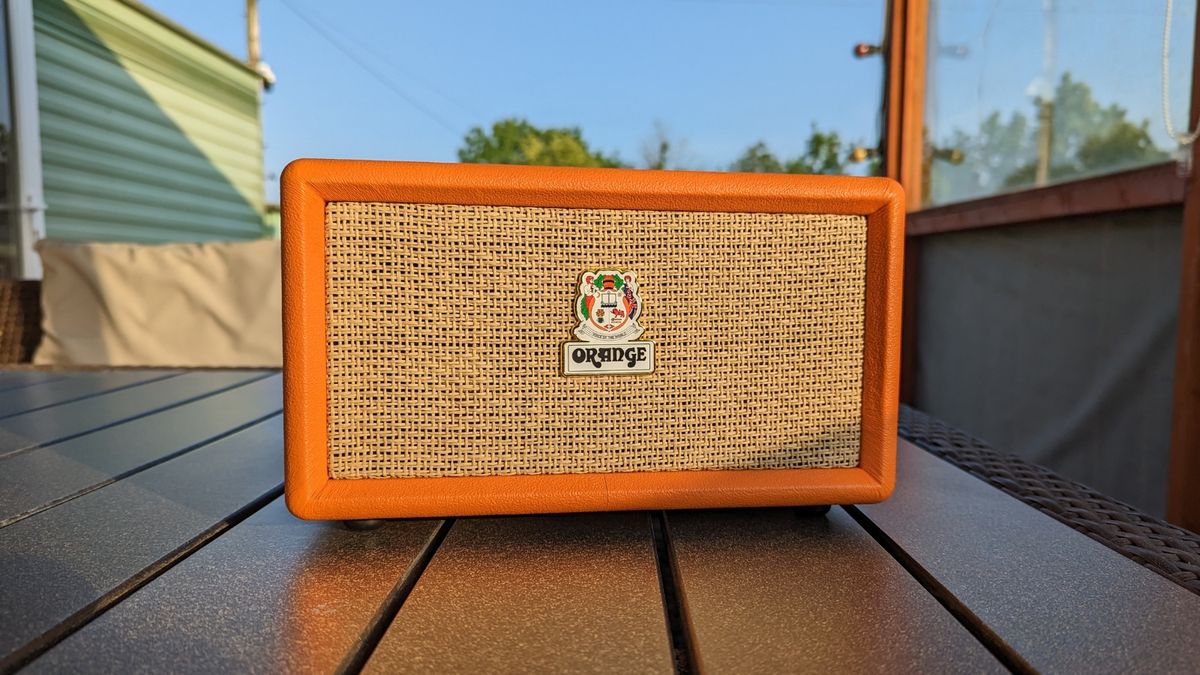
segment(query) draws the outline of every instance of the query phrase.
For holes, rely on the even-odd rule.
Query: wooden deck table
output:
[[[905,441],[901,441],[897,493],[882,505],[834,508],[826,514],[783,509],[632,513],[392,521],[370,532],[294,519],[282,503],[281,377],[274,371],[128,371],[78,372],[0,371],[0,671],[83,672],[766,672],[1179,672],[1200,670],[1200,597]]]

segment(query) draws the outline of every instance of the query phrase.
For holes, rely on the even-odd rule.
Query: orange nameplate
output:
[[[890,493],[894,481],[904,207],[902,190],[892,180],[872,178],[319,160],[298,160],[283,175],[286,496],[293,514],[312,519],[358,519],[643,509],[842,504],[880,501]]]

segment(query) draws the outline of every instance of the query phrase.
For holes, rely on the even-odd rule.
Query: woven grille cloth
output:
[[[860,216],[674,212],[342,202],[326,205],[329,468],[333,479],[768,468],[850,467],[858,465],[867,223]],[[571,339],[579,274],[596,269],[636,272],[646,339],[656,342],[656,371],[650,375],[624,377],[562,377],[560,344]]]

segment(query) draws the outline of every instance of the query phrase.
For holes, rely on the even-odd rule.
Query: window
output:
[[[1168,136],[1161,113],[1161,51],[1164,3],[1121,0],[930,0],[925,107],[923,205],[937,205],[1164,162],[1175,157],[1176,145]],[[1171,116],[1177,131],[1186,126],[1189,103],[1195,0],[1176,0],[1170,54]]]

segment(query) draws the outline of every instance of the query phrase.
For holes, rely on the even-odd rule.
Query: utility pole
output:
[[[1035,185],[1041,186],[1048,183],[1052,160],[1053,140],[1053,128],[1055,84],[1055,45],[1057,26],[1057,8],[1054,0],[1043,0],[1044,25],[1043,44],[1043,62],[1042,77],[1043,89],[1039,96],[1037,154]]]
[[[247,60],[247,65],[259,75],[262,88],[266,91],[270,91],[275,82],[275,75],[266,63],[261,60],[261,52],[258,4],[257,0],[246,0]]]
[[[246,0],[247,44],[247,62],[250,67],[257,69],[261,59],[259,17],[257,0]]]

